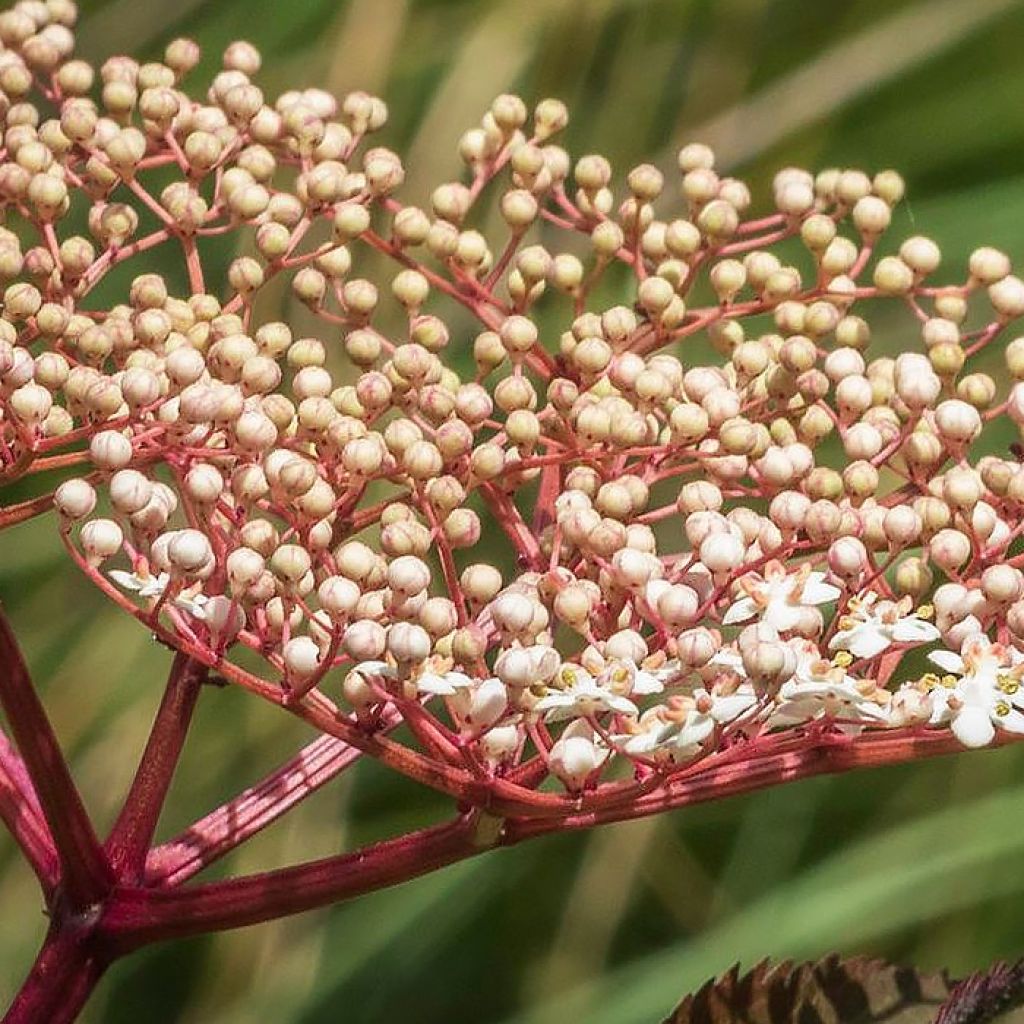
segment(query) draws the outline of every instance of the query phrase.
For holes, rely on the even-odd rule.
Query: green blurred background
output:
[[[374,1022],[392,1019],[538,1024],[575,1017],[591,1024],[639,1024],[658,1020],[680,995],[738,960],[748,965],[766,955],[811,957],[833,950],[874,953],[959,973],[1024,951],[1024,750],[1009,750],[848,777],[818,780],[585,835],[560,837],[489,856],[337,908],[258,928],[150,949],[111,969],[84,1017],[91,1022]],[[389,101],[393,117],[381,140],[406,155],[409,179],[403,195],[422,201],[429,187],[460,172],[454,144],[498,91],[560,96],[573,111],[565,142],[575,152],[602,151],[622,170],[646,157],[669,163],[679,143],[701,139],[717,146],[723,167],[748,179],[762,197],[773,170],[787,164],[898,167],[908,178],[909,199],[896,214],[894,236],[923,231],[940,241],[953,279],[976,244],[995,244],[1024,259],[1024,4],[1018,0],[321,0],[263,3],[250,0],[115,0],[83,4],[79,51],[92,60],[123,51],[153,59],[174,34],[193,35],[204,47],[204,64],[191,81],[211,75],[226,42],[247,37],[263,50],[265,92],[309,85],[377,91]],[[117,810],[159,696],[168,656],[91,592],[62,559],[50,521],[5,533],[0,550],[0,586],[93,813],[105,825]],[[161,832],[168,836],[287,756],[309,738],[297,724],[231,689],[205,695]],[[331,853],[415,825],[441,809],[438,801],[368,765],[326,789],[222,866],[238,873]],[[0,1003],[6,1003],[30,962],[45,925],[32,877],[0,836]],[[304,321],[282,289],[263,314]],[[909,322],[899,321],[878,344],[917,345]]]

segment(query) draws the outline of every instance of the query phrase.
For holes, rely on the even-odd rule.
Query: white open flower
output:
[[[548,764],[554,774],[571,790],[579,790],[590,776],[604,764],[611,752],[607,747],[600,743],[590,724],[583,720],[578,720],[570,723],[552,747],[548,756]]]
[[[605,687],[620,695],[645,696],[660,693],[665,689],[659,671],[650,671],[640,668],[633,660],[616,660],[601,671],[597,679],[598,685]]]
[[[170,575],[165,572],[155,576],[148,573],[138,573],[115,569],[109,571],[108,575],[123,589],[135,592],[142,598],[161,597],[170,581]]]
[[[830,650],[847,650],[857,658],[874,658],[894,643],[923,644],[939,639],[940,633],[935,625],[911,611],[912,603],[909,596],[898,602],[877,600],[878,594],[870,591],[852,598],[839,622],[840,627],[829,643]]]
[[[690,760],[698,755],[717,727],[734,721],[755,707],[758,699],[750,683],[743,683],[725,693],[697,689],[693,695],[693,704],[683,716],[667,721],[652,709],[640,721],[638,731],[614,738],[625,752],[635,756],[651,756],[678,762]]]
[[[470,688],[473,684],[474,680],[464,673],[456,671],[450,671],[445,673],[424,672],[416,679],[417,691],[422,695],[447,696],[453,696],[458,692]]]
[[[780,686],[776,699],[776,707],[769,720],[770,726],[791,726],[801,724],[823,717],[837,718],[870,724],[887,724],[888,716],[886,708],[875,699],[876,689],[873,682],[858,680],[846,673],[845,669],[822,658],[818,646],[810,641],[795,640],[789,642],[797,654],[797,666],[793,676]]]
[[[931,687],[932,709],[931,724],[949,723],[953,733],[964,746],[972,748],[984,747],[994,740],[996,727],[1015,733],[1024,734],[1024,694],[1019,681],[1024,673],[1024,656],[1014,648],[990,641],[984,634],[974,634],[964,641],[960,654],[947,650],[934,651],[929,656],[930,660],[948,673],[948,677]]]
[[[576,665],[564,664],[557,673],[556,682],[564,689],[552,689],[536,703],[535,710],[544,715],[546,720],[553,721],[590,716],[609,711],[631,716],[638,715],[638,709],[632,701],[614,692],[611,688],[602,685],[586,670]]]
[[[723,625],[740,624],[756,618],[782,632],[795,628],[801,620],[801,609],[835,601],[841,594],[839,588],[825,582],[825,573],[810,570],[808,565],[790,574],[782,563],[774,561],[766,564],[763,575],[751,573],[740,579],[739,584],[745,595],[731,605],[722,619]]]
[[[109,575],[121,588],[137,593],[143,599],[160,599],[170,582],[170,575],[165,572],[155,575],[144,573],[129,572],[124,570],[110,570]],[[208,600],[207,596],[190,588],[176,595],[173,600],[174,605],[198,619],[204,619],[204,607]]]

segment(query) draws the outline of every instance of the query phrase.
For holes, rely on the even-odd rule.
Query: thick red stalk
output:
[[[34,788],[54,842],[60,863],[63,895],[72,909],[82,909],[100,901],[111,885],[112,873],[72,778],[44,709],[33,688],[29,674],[6,616],[0,610],[0,702]]]
[[[620,801],[562,817],[520,821],[471,816],[349,853],[282,869],[181,890],[121,889],[112,895],[99,928],[119,952],[156,940],[240,927],[297,913],[410,879],[495,846],[509,845],[540,835],[640,817],[818,775],[952,753],[961,749],[954,737],[944,731],[924,732],[896,736],[879,733],[850,738],[831,735],[807,736],[805,747],[793,748],[791,736],[773,737],[747,759],[738,758],[668,782],[663,788],[628,802]],[[485,835],[483,822],[496,825]]]
[[[474,816],[466,816],[455,821],[415,832],[349,853],[287,868],[206,885],[171,890],[135,888],[117,890],[108,903],[99,926],[104,939],[118,954],[156,940],[188,936],[254,924],[326,905],[417,877],[484,850],[489,845],[478,840]]]
[[[3,1019],[3,1024],[69,1024],[76,1019],[109,962],[96,951],[90,941],[92,929],[79,923],[63,922],[52,926],[29,974]]]
[[[121,812],[106,843],[106,849],[111,865],[119,879],[137,881],[142,876],[147,856],[164,802],[185,741],[199,693],[207,675],[207,668],[181,652],[174,659],[163,698],[134,779]]]
[[[48,901],[58,881],[57,854],[48,828],[22,761],[5,735],[0,732],[0,819],[5,823],[29,864],[37,876]]]

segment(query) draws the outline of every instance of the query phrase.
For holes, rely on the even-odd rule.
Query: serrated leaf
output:
[[[1020,1020],[1022,1015],[1018,1012],[1008,1017],[1007,1012],[1024,1005],[1024,958],[1013,964],[998,962],[985,971],[978,972],[956,984],[935,1019],[935,1024],[985,1024],[996,1021]]]
[[[664,1024],[871,1024],[885,1020],[889,1024],[929,1024],[938,1006],[946,999],[951,987],[945,976],[862,957],[845,959],[833,954],[816,962],[800,963],[763,961],[741,976],[738,965],[685,998]]]

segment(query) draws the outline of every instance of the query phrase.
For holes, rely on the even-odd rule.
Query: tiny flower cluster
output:
[[[80,466],[52,495],[69,553],[100,588],[154,632],[244,687],[364,741],[388,714],[407,722],[414,756],[488,779],[520,779],[536,764],[575,794],[613,786],[623,764],[639,779],[660,778],[783,732],[856,737],[870,730],[947,730],[968,747],[1024,730],[1019,678],[1024,669],[1024,472],[1011,456],[975,455],[993,421],[1024,423],[1024,339],[1005,336],[1024,311],[1024,286],[1001,251],[977,248],[961,281],[933,284],[943,254],[929,237],[883,240],[904,185],[894,171],[782,169],[773,182],[773,208],[754,217],[748,186],[723,172],[707,145],[680,148],[674,182],[650,163],[618,175],[600,154],[573,157],[553,140],[569,119],[562,102],[500,95],[460,142],[465,179],[438,184],[425,209],[400,200],[406,170],[398,154],[367,141],[388,119],[379,97],[304,89],[268,98],[256,83],[261,57],[249,43],[232,43],[205,89],[188,93],[183,83],[201,57],[193,41],[174,40],[160,63],[113,58],[96,70],[72,56],[74,8],[67,0],[25,0],[0,16],[0,196],[12,225],[0,230],[0,482]],[[182,296],[158,274],[139,272],[116,305],[99,306],[96,287],[116,267],[163,245],[179,250],[190,290]],[[322,323],[321,337],[296,336],[288,322],[260,322],[255,299],[277,277]],[[906,312],[902,353],[875,353],[865,306],[886,298]],[[216,268],[203,256],[206,237],[233,234],[251,254]],[[613,272],[630,275],[630,302],[609,304],[603,281]],[[383,254],[395,269],[376,284],[357,270]],[[688,349],[698,339],[713,345],[718,361],[696,365]],[[515,553],[515,570],[501,570],[486,556],[497,544]],[[39,510],[31,503],[0,511],[5,524]],[[1000,349],[1010,386],[1001,387],[990,358]],[[467,311],[477,325],[472,337],[451,335]]]

